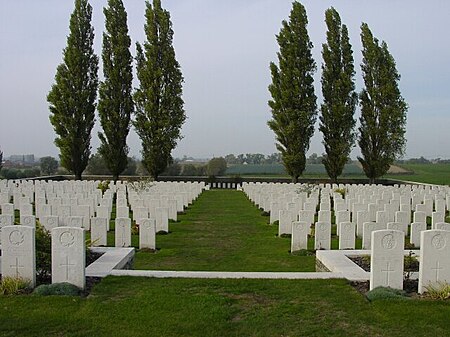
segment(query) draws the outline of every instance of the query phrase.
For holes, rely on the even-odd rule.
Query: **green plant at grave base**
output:
[[[81,291],[79,288],[72,284],[63,282],[65,283],[44,284],[37,287],[34,289],[33,294],[37,295],[46,296],[53,295],[76,296],[80,295]]]
[[[30,288],[30,281],[26,279],[19,277],[2,277],[1,281],[0,282],[0,295],[14,295],[23,294],[29,292]]]
[[[410,299],[403,290],[390,288],[388,287],[377,287],[366,294],[367,299],[371,302],[373,302],[379,300],[383,300],[398,299],[403,300]]]
[[[99,189],[103,192],[101,193],[105,193],[109,188],[110,181],[103,181],[98,184],[97,189]]]
[[[408,255],[404,257],[404,279],[408,281],[411,277],[411,276],[414,271],[418,271],[419,263],[419,262],[413,251],[410,251]]]
[[[36,221],[35,241],[36,247],[36,278],[37,284],[46,283],[50,281],[51,271],[51,237],[50,232],[46,230],[44,226],[38,221]]]
[[[154,180],[153,178],[145,178],[135,182],[131,185],[129,185],[132,190],[138,193],[145,192],[147,192],[155,185]]]
[[[139,233],[139,224],[138,224],[135,222],[133,222],[131,228],[131,234],[134,235],[138,235]]]
[[[437,282],[439,283],[432,284],[425,286],[426,294],[426,296],[432,299],[437,300],[449,300],[450,298],[450,284],[441,282]]]
[[[318,190],[318,186],[314,184],[303,184],[298,188],[297,188],[295,192],[298,194],[305,192],[309,195],[313,192]]]
[[[346,192],[345,188],[337,188],[339,189],[335,189],[334,192],[341,194],[344,199]]]

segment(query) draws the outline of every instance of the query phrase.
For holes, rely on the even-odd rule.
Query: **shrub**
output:
[[[36,245],[36,278],[37,284],[45,283],[50,281],[51,271],[51,237],[50,232],[46,230],[42,224],[38,220],[36,223],[35,239]]]
[[[3,295],[16,295],[25,293],[29,291],[30,289],[30,281],[26,279],[19,277],[2,277],[0,284],[0,294]]]
[[[403,290],[395,289],[388,287],[377,287],[366,294],[367,299],[372,302],[378,300],[379,300],[402,299],[400,300],[410,299]]]
[[[425,287],[426,291],[426,295],[432,299],[437,300],[446,300],[450,299],[450,284],[439,282],[436,284],[431,284]]]
[[[37,287],[34,289],[33,294],[44,296],[53,295],[77,296],[79,296],[81,292],[79,288],[72,284],[63,282],[65,283],[44,284]]]
[[[109,186],[110,182],[108,181],[103,181],[98,184],[97,189],[100,189],[101,190],[103,194],[109,189]]]

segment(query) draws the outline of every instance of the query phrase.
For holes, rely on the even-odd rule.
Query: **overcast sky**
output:
[[[276,152],[274,134],[266,125],[271,116],[267,103],[270,98],[267,88],[270,83],[269,63],[276,60],[277,45],[275,35],[279,32],[282,20],[287,19],[291,9],[291,0],[162,0],[162,6],[170,11],[174,30],[174,47],[185,78],[183,94],[187,119],[182,131],[184,138],[173,152],[174,157],[190,156],[204,158],[232,153],[259,153],[268,154]],[[309,0],[301,3],[306,7],[309,23],[308,30],[314,46],[313,54],[318,66],[315,83],[318,106],[322,102],[320,83],[321,47],[325,40],[324,11],[330,7],[335,7],[348,27],[355,58],[357,89],[362,87],[360,66],[361,60],[360,23],[366,21],[376,37],[387,42],[401,76],[400,89],[409,106],[407,126],[407,144],[406,157],[450,158],[450,47],[448,35],[450,18],[450,0],[343,0],[339,1]],[[70,16],[74,5],[72,0],[0,0],[0,147],[5,155],[34,153],[38,157],[48,155],[57,156],[59,152],[54,143],[55,133],[48,119],[49,111],[46,97],[54,80],[56,68],[62,61],[62,51],[66,44]],[[144,0],[124,0],[133,47],[132,52],[135,56],[135,41],[144,42],[143,32],[145,4]],[[103,8],[108,0],[91,0],[95,33],[95,51],[101,56],[101,37],[104,26]],[[322,137],[317,127],[308,153],[323,153]],[[131,154],[140,157],[141,144],[133,129],[128,138]],[[92,134],[92,153],[98,146],[98,120]],[[359,153],[356,147],[352,157]]]

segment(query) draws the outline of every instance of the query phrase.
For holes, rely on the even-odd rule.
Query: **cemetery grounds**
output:
[[[87,297],[20,295],[0,298],[0,336],[7,336],[262,336],[450,336],[450,303],[446,301],[434,301],[424,298],[405,300],[382,300],[370,302],[344,279],[330,280],[166,279],[108,276],[95,286]],[[207,190],[174,222],[170,221],[170,234],[157,236],[157,253],[137,251],[134,269],[175,270],[245,271],[315,271],[315,258],[306,251],[290,254],[290,237],[277,237],[277,226],[268,224],[268,217],[248,200],[243,192],[230,190]],[[108,235],[108,246],[114,246],[114,237],[111,231]],[[138,236],[133,234],[132,245],[138,248]],[[333,234],[332,249],[337,249],[337,240]],[[361,248],[361,242],[357,240],[356,248]],[[314,248],[312,240],[307,247]]]

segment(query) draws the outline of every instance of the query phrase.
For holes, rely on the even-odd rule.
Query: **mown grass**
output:
[[[224,280],[190,279],[162,279],[122,277],[108,277],[95,286],[90,296],[86,298],[64,296],[60,297],[52,296],[44,297],[32,296],[0,297],[0,335],[5,336],[201,336],[412,336],[448,336],[450,327],[450,306],[445,302],[434,302],[427,300],[402,301],[394,300],[370,303],[344,280]]]
[[[157,235],[157,253],[151,253],[138,251],[136,255],[134,269],[175,270],[245,271],[315,271],[315,256],[302,256],[290,254],[290,238],[277,238],[278,226],[268,224],[268,218],[261,215],[261,211],[254,206],[242,192],[230,190],[213,190],[204,192],[185,214],[179,216],[179,222],[171,222],[169,226],[170,233],[166,235]],[[133,244],[138,245],[137,236],[133,238]]]

